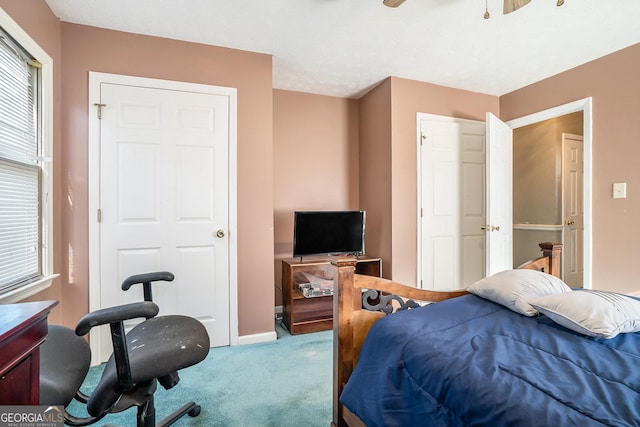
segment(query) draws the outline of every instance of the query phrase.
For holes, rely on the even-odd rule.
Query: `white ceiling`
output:
[[[640,0],[566,0],[564,6],[556,7],[556,0],[536,0],[510,15],[502,15],[501,0],[487,0],[491,19],[484,20],[485,0],[409,0],[394,10],[383,5],[381,0],[46,0],[54,14],[63,21],[142,34],[159,36],[269,54],[273,55],[273,84],[274,88],[344,97],[357,98],[390,75],[494,95],[504,94],[636,43],[640,42]]]

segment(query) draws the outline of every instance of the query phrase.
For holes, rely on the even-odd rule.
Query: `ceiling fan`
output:
[[[503,7],[503,14],[507,14],[517,10],[522,7],[528,4],[532,0],[504,0]],[[394,8],[399,6],[406,0],[383,0],[383,5]],[[561,6],[564,4],[564,0],[557,0],[557,6]],[[488,10],[486,10],[484,16],[487,20],[490,16]]]

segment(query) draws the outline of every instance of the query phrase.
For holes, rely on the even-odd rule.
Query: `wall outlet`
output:
[[[614,183],[613,186],[613,198],[626,198],[626,183]]]

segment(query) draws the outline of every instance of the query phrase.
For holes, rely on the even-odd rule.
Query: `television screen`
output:
[[[347,254],[360,255],[364,254],[365,211],[295,211],[294,216],[293,256],[298,257],[312,255],[340,255]]]

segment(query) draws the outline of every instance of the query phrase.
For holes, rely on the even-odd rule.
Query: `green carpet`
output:
[[[194,418],[186,416],[177,422],[175,426],[237,426],[242,427],[281,426],[328,426],[331,421],[332,379],[332,331],[328,331],[292,336],[277,323],[276,330],[279,338],[275,341],[243,346],[212,348],[204,362],[180,371],[181,382],[171,390],[165,391],[160,385],[156,394],[156,413],[159,420],[192,399],[202,407],[201,415]],[[101,424],[114,424],[126,427],[135,427],[135,408],[121,413],[110,415],[103,419]],[[82,390],[89,393],[100,378],[102,366],[91,368]],[[80,404],[73,403],[69,408],[70,412],[80,416],[83,414]]]

